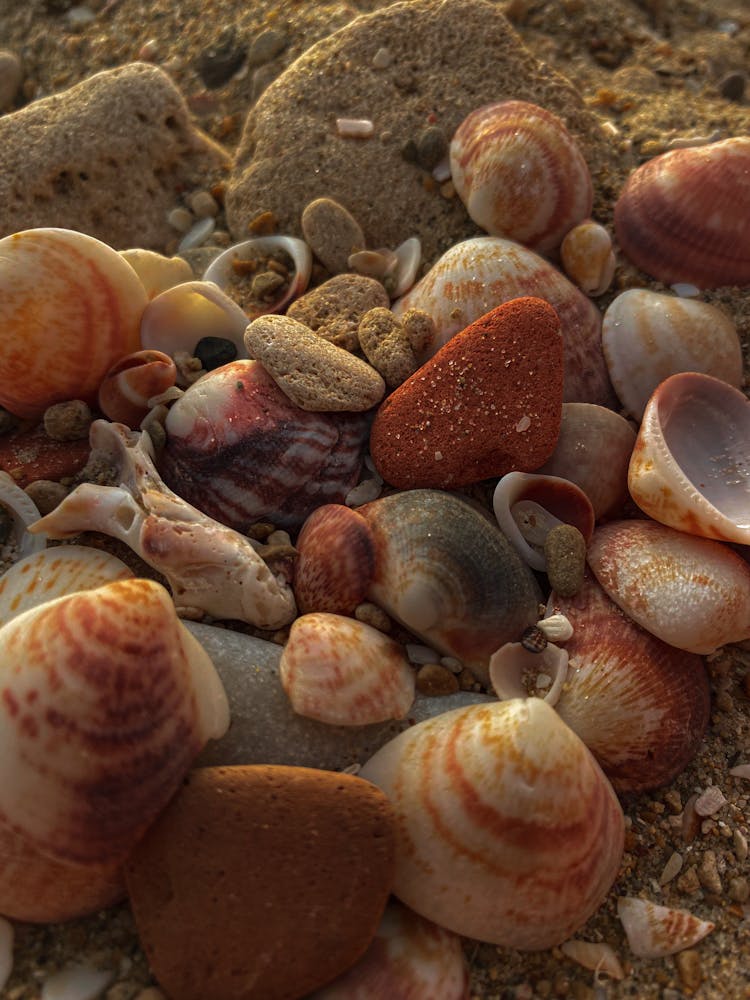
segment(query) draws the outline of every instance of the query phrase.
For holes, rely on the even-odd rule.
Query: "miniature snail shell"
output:
[[[126,424],[130,429],[136,429],[149,411],[148,400],[164,392],[175,384],[177,372],[175,364],[170,356],[155,350],[142,350],[122,357],[107,373],[99,386],[98,397],[99,408],[110,420]]]

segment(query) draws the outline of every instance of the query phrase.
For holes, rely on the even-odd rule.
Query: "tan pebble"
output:
[[[393,389],[399,386],[416,371],[419,365],[406,333],[397,319],[389,309],[379,307],[369,311],[363,316],[358,328],[360,346],[373,367],[379,371],[389,388]]]
[[[410,309],[403,313],[400,319],[401,325],[407,336],[413,350],[418,356],[422,355],[433,341],[435,336],[435,326],[434,322],[429,314],[419,309]]]
[[[245,343],[250,356],[260,362],[286,395],[301,409],[316,412],[347,411],[363,411],[371,408],[381,400],[385,392],[385,385],[381,377],[372,367],[348,352],[324,340],[302,324],[286,316],[272,316],[259,317],[249,325],[245,332]]]
[[[351,254],[365,248],[365,239],[361,227],[347,209],[331,198],[323,197],[310,202],[302,212],[301,225],[305,239],[316,256],[332,275],[348,271],[348,259]]]
[[[387,307],[391,304],[388,294],[381,283],[373,278],[350,274],[340,274],[326,281],[293,302],[286,312],[289,317],[303,323],[320,336],[352,352],[359,349],[358,330],[359,322],[365,313],[375,307]]]
[[[747,859],[749,851],[747,838],[745,836],[739,829],[735,829],[733,833],[733,847],[735,855],[738,861],[742,862]]]
[[[698,951],[694,949],[687,949],[676,954],[674,960],[682,986],[687,991],[691,993],[698,989],[702,981],[701,959]]]
[[[731,900],[741,903],[746,903],[750,897],[750,884],[747,878],[741,876],[732,878],[729,883],[728,895]]]
[[[219,206],[217,202],[211,193],[205,190],[199,190],[191,195],[188,200],[189,205],[192,212],[196,218],[214,217],[218,214]]]
[[[55,404],[47,408],[44,414],[44,426],[46,434],[54,440],[61,441],[79,440],[88,438],[89,431],[93,418],[89,407],[83,400],[72,400]]]
[[[703,854],[701,863],[698,869],[698,876],[702,887],[712,893],[719,894],[723,893],[723,887],[718,869],[717,858],[715,852],[711,850],[706,850]]]
[[[451,671],[436,663],[429,663],[422,666],[417,672],[416,685],[418,692],[428,696],[441,696],[456,693],[459,689],[459,680]]]
[[[682,818],[682,829],[681,829],[683,840],[687,843],[691,843],[697,835],[700,829],[701,820],[696,811],[695,806],[698,797],[695,793],[687,801],[684,808]]]
[[[673,852],[666,864],[658,880],[660,885],[665,885],[673,879],[681,870],[683,863],[683,858],[681,854]]]
[[[549,531],[544,544],[544,552],[547,565],[547,573],[550,585],[554,591],[562,597],[571,597],[579,591],[582,585],[586,559],[586,543],[582,534],[574,525],[562,524],[556,526]]]
[[[186,208],[179,206],[172,209],[167,216],[167,220],[170,226],[179,233],[187,233],[191,228],[195,220],[191,212]]]
[[[23,73],[20,59],[16,54],[8,50],[0,50],[0,113],[9,109],[12,105],[21,83]]]
[[[692,895],[700,891],[701,885],[695,866],[690,865],[677,880],[676,885],[680,892],[687,895]]]
[[[28,485],[24,490],[35,504],[42,516],[46,515],[56,508],[69,492],[67,488],[60,483],[49,480],[36,480]]]
[[[388,615],[378,606],[370,602],[363,602],[355,608],[354,615],[356,619],[375,628],[379,631],[386,633],[390,632],[392,627],[392,623]]]

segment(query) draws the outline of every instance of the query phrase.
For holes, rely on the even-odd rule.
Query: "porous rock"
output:
[[[346,206],[362,227],[369,247],[396,247],[411,236],[420,237],[425,263],[430,264],[449,246],[479,231],[458,199],[441,197],[436,181],[417,165],[403,160],[402,147],[423,135],[429,109],[448,138],[467,114],[481,105],[512,98],[540,104],[560,117],[580,145],[595,180],[615,164],[616,153],[573,85],[531,56],[497,6],[482,0],[409,0],[360,17],[312,47],[282,73],[248,113],[226,196],[227,219],[235,239],[244,237],[247,221],[260,203],[276,213],[281,231],[299,235],[301,211],[312,198],[327,196]],[[371,139],[348,138],[337,134],[336,118],[371,118],[376,131]],[[374,54],[385,48],[393,57],[386,69],[379,68]]]
[[[390,306],[390,299],[382,284],[373,278],[352,274],[342,274],[334,277],[308,292],[291,304],[287,311],[288,316],[304,324],[322,337],[336,345],[350,351],[359,349],[358,326],[363,315],[372,308]]]
[[[174,235],[166,217],[184,189],[209,186],[229,159],[227,152],[192,125],[184,100],[166,73],[153,65],[134,63],[96,74],[66,91],[34,102],[18,111],[0,118],[0,237],[31,228],[52,226],[83,231],[120,250],[135,246],[162,251]]]
[[[362,350],[374,368],[380,372],[389,388],[396,388],[415,372],[419,365],[407,333],[399,321],[390,310],[383,308],[375,308],[367,312],[360,322],[358,330],[359,341]]]
[[[364,248],[365,244],[364,237],[360,226],[346,208],[330,198],[318,198],[309,203],[303,211],[301,222],[303,234],[315,255],[332,275],[348,271],[348,259],[351,254]]]

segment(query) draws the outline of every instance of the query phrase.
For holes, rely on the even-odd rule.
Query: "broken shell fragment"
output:
[[[112,421],[123,423],[132,429],[137,429],[150,410],[148,402],[152,397],[159,396],[175,384],[177,371],[173,358],[158,350],[141,350],[121,358],[105,375],[98,389],[98,405],[102,412]]]
[[[617,905],[618,915],[624,927],[631,951],[640,958],[656,958],[677,953],[696,944],[711,932],[715,926],[712,922],[704,921],[685,910],[669,908],[638,897],[619,897]]]
[[[214,258],[203,276],[203,282],[212,282],[229,296],[231,289],[231,280],[234,274],[234,262],[247,257],[269,256],[281,251],[291,258],[294,268],[288,286],[281,297],[266,308],[254,308],[247,318],[254,319],[265,313],[278,313],[284,311],[292,301],[302,295],[308,286],[312,270],[312,253],[307,243],[295,237],[279,235],[269,235],[255,238],[233,245]],[[247,357],[244,353],[237,357]]]
[[[7,512],[10,523],[10,530],[5,541],[0,546],[0,552],[7,550],[19,560],[42,550],[46,547],[47,542],[46,537],[30,534],[26,528],[40,518],[40,512],[31,498],[24,490],[20,488],[12,477],[4,471],[0,471],[0,508]]]
[[[156,296],[147,306],[142,315],[140,331],[142,349],[162,352],[174,358],[179,351],[194,357],[199,342],[208,336],[230,341],[236,350],[236,358],[247,358],[243,334],[249,320],[242,309],[212,281],[188,281],[168,289]]]
[[[167,257],[154,251],[138,248],[119,251],[120,256],[134,269],[144,287],[149,301],[162,292],[176,285],[192,281],[194,276],[189,263],[185,259],[175,256]]]
[[[571,939],[560,944],[560,950],[569,958],[586,968],[601,974],[605,974],[616,980],[622,980],[625,974],[621,964],[612,947],[603,942],[591,942],[575,939]]]

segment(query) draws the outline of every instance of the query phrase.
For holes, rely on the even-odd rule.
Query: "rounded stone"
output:
[[[399,321],[389,309],[378,307],[367,312],[360,322],[358,329],[359,342],[362,350],[370,363],[384,378],[387,386],[392,389],[397,388],[416,371],[419,365],[408,335]]]
[[[92,414],[88,404],[81,400],[72,400],[50,405],[45,412],[43,420],[45,431],[50,438],[57,441],[69,441],[87,439],[92,421]]]
[[[361,319],[366,312],[375,307],[389,307],[390,299],[383,285],[373,278],[352,274],[341,274],[330,279],[294,301],[287,310],[287,316],[304,324],[320,336],[349,351],[355,351],[359,348],[358,327]]]
[[[355,219],[346,208],[331,198],[323,197],[310,202],[303,211],[301,221],[303,235],[315,255],[331,274],[336,275],[349,270],[348,259],[351,254],[365,248],[365,239],[361,228]]]
[[[586,542],[581,532],[574,525],[561,524],[552,528],[545,539],[544,552],[547,565],[547,573],[550,585],[554,591],[562,597],[571,597],[579,591],[583,583],[586,560]]]

